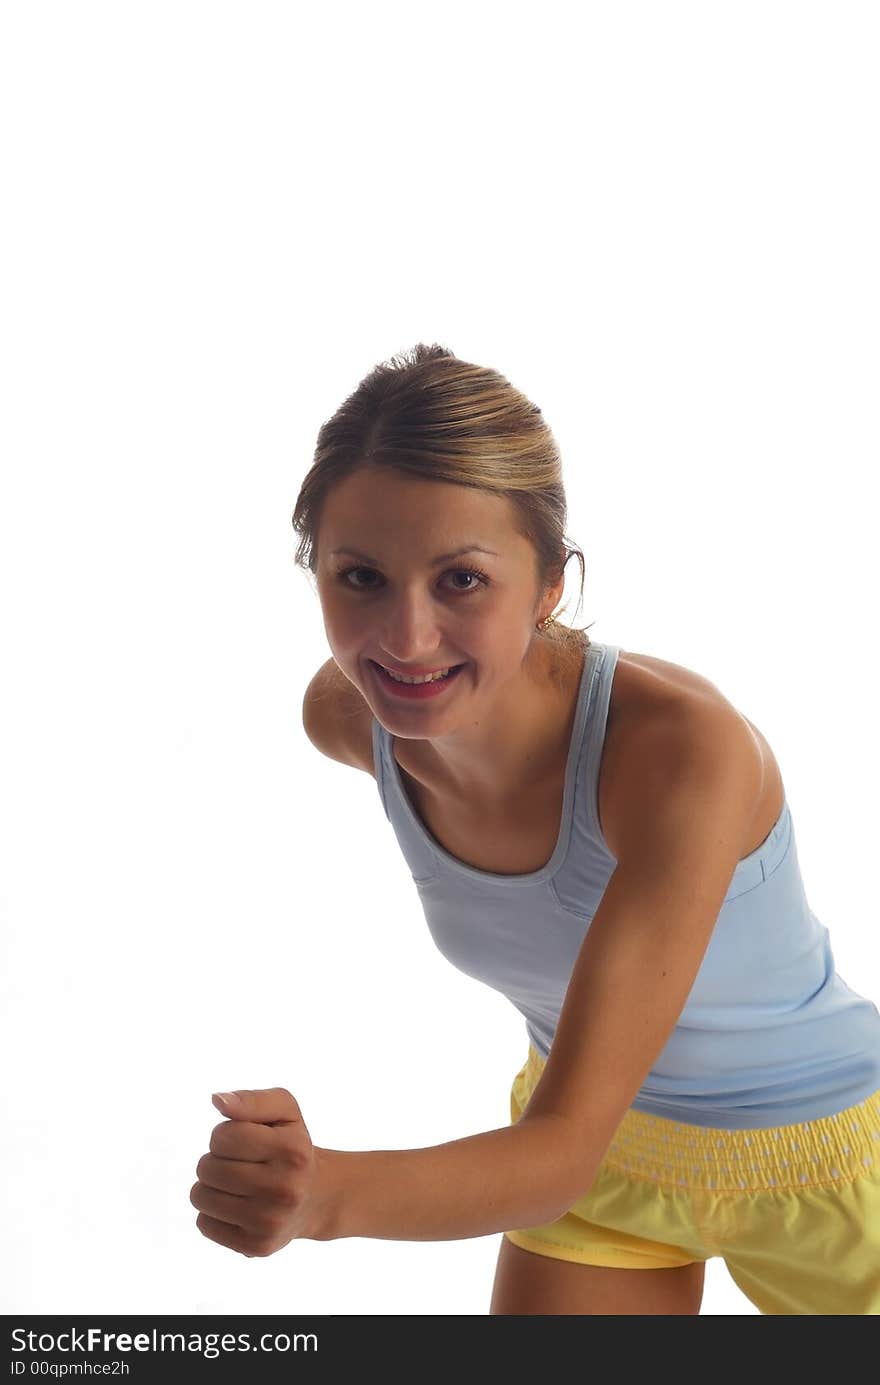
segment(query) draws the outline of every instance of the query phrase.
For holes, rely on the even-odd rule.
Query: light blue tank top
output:
[[[880,1089],[880,1013],[875,1005],[850,989],[836,971],[828,931],[808,906],[800,872],[788,800],[766,840],[737,864],[707,950],[679,1020],[632,1104],[636,1110],[697,1126],[749,1129],[803,1122],[839,1112]],[[556,847],[545,866],[529,874],[507,875],[478,870],[448,853],[429,832],[408,799],[386,728],[372,718],[374,767],[382,803],[414,880],[434,944],[455,967],[505,995],[524,1017],[529,1040],[545,1059],[549,1053],[573,965],[616,862],[600,831],[597,806],[598,776],[618,647],[591,642],[586,650],[565,774],[562,818]]]

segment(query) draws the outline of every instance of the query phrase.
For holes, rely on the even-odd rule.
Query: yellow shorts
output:
[[[880,1089],[865,1100],[834,1115],[799,1124],[752,1130],[732,1130],[683,1124],[629,1109],[618,1127],[591,1186],[562,1217],[552,1223],[504,1232],[511,1242],[529,1251],[588,1265],[638,1269],[673,1267],[722,1256],[734,1282],[763,1315],[880,1315]],[[510,1095],[511,1123],[519,1118],[542,1072],[544,1060],[530,1043],[527,1060],[514,1079]]]

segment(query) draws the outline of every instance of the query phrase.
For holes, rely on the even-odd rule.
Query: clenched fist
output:
[[[213,1127],[209,1152],[203,1155],[196,1166],[197,1181],[190,1192],[190,1201],[199,1211],[197,1226],[207,1238],[250,1257],[269,1256],[296,1238],[309,1238],[315,1228],[315,1150],[296,1099],[284,1087],[213,1094],[212,1101],[229,1119]]]

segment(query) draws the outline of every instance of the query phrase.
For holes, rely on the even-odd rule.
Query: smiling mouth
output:
[[[403,675],[381,664],[377,661],[369,661],[380,671],[395,681],[408,686],[417,686],[429,683],[443,681],[461,668],[462,664],[448,666],[423,674]]]

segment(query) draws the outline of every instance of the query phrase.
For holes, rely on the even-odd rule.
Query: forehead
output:
[[[332,487],[325,498],[320,526],[320,545],[325,551],[340,543],[380,544],[405,537],[417,548],[426,543],[433,551],[447,541],[450,547],[464,538],[497,549],[500,542],[510,551],[525,542],[514,526],[515,512],[509,497],[496,495],[471,487],[407,476],[382,467],[359,468]]]

